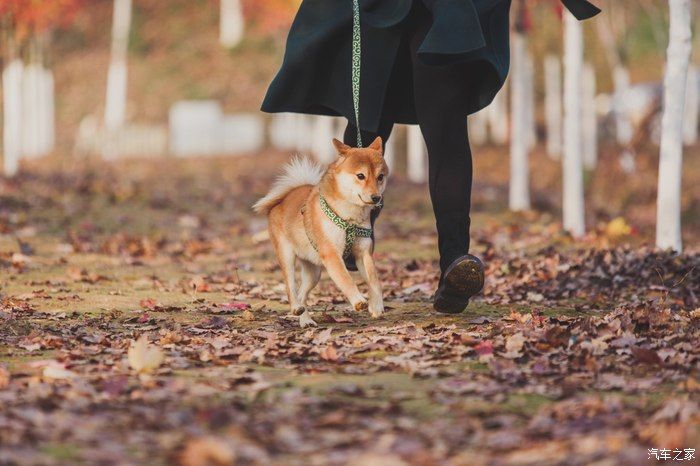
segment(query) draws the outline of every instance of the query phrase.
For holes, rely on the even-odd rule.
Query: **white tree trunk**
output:
[[[41,151],[42,143],[42,101],[43,91],[42,87],[43,73],[43,67],[38,63],[29,63],[24,69],[22,83],[22,116],[23,120],[22,127],[22,156],[29,158],[36,158],[42,155]]]
[[[528,147],[530,150],[534,149],[537,143],[536,123],[535,114],[536,110],[535,103],[535,73],[534,60],[531,54],[527,50],[525,57],[526,57],[525,64],[526,77],[525,86],[526,97],[525,100],[526,104],[527,128]]]
[[[313,130],[313,125],[311,120],[311,116],[303,114],[294,114],[296,131],[296,137],[295,148],[299,153],[307,155],[311,152],[312,146],[312,141],[311,134]]]
[[[108,74],[106,100],[104,121],[107,129],[112,130],[118,129],[124,124],[126,112],[127,88],[127,62],[128,42],[131,18],[132,0],[114,0],[112,32],[112,40],[111,59]]]
[[[387,140],[389,141],[383,141],[384,154],[384,158],[390,171],[394,170],[396,163],[396,134],[395,134]]]
[[[615,123],[617,140],[619,144],[625,146],[630,143],[633,135],[633,128],[630,117],[630,113],[628,107],[628,98],[630,83],[630,79],[628,70],[621,66],[616,66],[613,71]]]
[[[427,179],[427,151],[423,137],[419,126],[415,125],[411,125],[407,127],[407,176],[410,181],[417,183],[424,183]]]
[[[22,150],[22,86],[23,64],[20,59],[13,59],[7,65],[3,71],[3,112],[4,116],[3,137],[3,171],[6,176],[13,176],[17,173]]]
[[[684,119],[684,144],[691,145],[696,143],[698,138],[698,128],[700,112],[700,73],[697,66],[690,66],[688,71],[685,112]]]
[[[37,158],[45,155],[54,149],[54,86],[52,72],[38,62],[28,64],[24,69],[22,80],[22,92],[21,96],[22,102],[22,157]]]
[[[583,143],[583,162],[585,167],[590,170],[595,168],[597,164],[598,152],[598,133],[597,129],[596,96],[596,79],[594,67],[589,63],[584,66],[583,78],[582,129],[583,135],[582,139]]]
[[[581,237],[585,232],[582,151],[581,122],[582,112],[582,92],[581,77],[583,69],[583,48],[582,29],[581,25],[571,13],[565,11],[564,26],[564,140],[563,165],[563,228],[575,237]]]
[[[221,0],[220,9],[220,44],[227,48],[232,48],[238,45],[243,38],[245,26],[241,3],[240,0]]]
[[[41,100],[42,104],[41,126],[42,140],[41,152],[45,155],[53,151],[55,146],[55,93],[53,72],[49,69],[43,67],[42,84],[42,96]]]
[[[273,147],[280,150],[293,150],[296,146],[296,123],[295,116],[290,113],[274,113],[271,117],[268,129],[269,131],[269,139]]]
[[[662,120],[657,206],[656,245],[664,249],[670,248],[680,252],[682,248],[681,229],[681,191],[683,139],[683,119],[689,61],[691,50],[691,27],[690,0],[669,0],[670,16],[670,35],[664,84],[664,108]]]
[[[545,58],[544,65],[545,91],[545,116],[547,131],[547,153],[553,159],[557,160],[560,158],[562,149],[562,102],[561,66],[559,59],[554,55],[549,55]]]
[[[505,145],[508,141],[509,131],[508,106],[508,87],[506,83],[496,96],[494,100],[486,110],[486,115],[488,119],[491,141],[496,144],[501,145]]]
[[[488,139],[488,130],[487,123],[488,125],[487,108],[474,114],[469,116],[468,121],[469,121],[468,126],[470,140],[473,144],[478,146],[486,144]]]
[[[529,166],[528,159],[529,145],[527,91],[527,80],[526,43],[524,35],[516,32],[513,36],[512,68],[510,81],[511,85],[511,105],[512,131],[510,149],[510,165],[509,208],[514,211],[530,210],[529,181]]]
[[[312,116],[312,137],[311,150],[312,154],[317,161],[322,164],[327,164],[336,159],[336,153],[332,141],[334,137],[334,121],[331,117],[325,116]]]

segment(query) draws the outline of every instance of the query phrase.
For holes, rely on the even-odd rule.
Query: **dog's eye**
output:
[[[379,182],[383,181],[385,176],[383,175],[385,174],[380,174],[377,178]]]
[[[364,174],[363,173],[359,173],[356,175],[359,180],[364,180],[366,178]]]

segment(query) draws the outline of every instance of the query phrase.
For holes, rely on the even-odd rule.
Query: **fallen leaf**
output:
[[[604,341],[603,337],[585,341],[580,344],[581,348],[589,350],[591,354],[596,356],[603,355],[607,349],[609,345]]]
[[[617,217],[612,220],[606,225],[605,232],[606,236],[612,238],[616,238],[629,235],[632,231],[632,228],[623,217]]]
[[[145,298],[140,301],[140,306],[145,309],[151,309],[151,310],[157,307],[158,305],[156,301],[154,299],[150,298]]]
[[[251,308],[250,304],[244,302],[232,301],[234,302],[225,303],[219,306],[220,311],[243,311],[247,310]]]
[[[213,436],[206,436],[189,440],[180,455],[180,466],[226,466],[233,465],[235,460],[235,453],[231,445],[221,438]]]
[[[485,340],[483,341],[482,341],[474,347],[475,351],[480,355],[491,355],[493,352],[493,343],[489,340]]]
[[[128,360],[131,367],[138,373],[149,373],[155,370],[162,364],[164,357],[162,350],[159,347],[149,344],[147,335],[143,334],[138,340],[132,342],[128,352]]]
[[[503,356],[509,358],[514,358],[518,357],[522,355],[522,350],[525,340],[524,335],[520,332],[517,333],[507,338],[505,346],[506,352]]]
[[[55,380],[63,380],[72,379],[76,377],[75,373],[71,371],[66,369],[63,365],[56,363],[52,363],[43,368],[42,376],[44,379]]]
[[[10,376],[11,378],[9,371],[4,367],[0,366],[0,389],[2,389],[8,386],[10,381]]]
[[[642,364],[655,365],[662,365],[663,363],[656,351],[650,349],[639,347],[632,347],[631,351],[637,362]]]
[[[328,345],[319,352],[321,359],[334,362],[338,360],[338,356],[337,352],[333,346],[332,345]]]

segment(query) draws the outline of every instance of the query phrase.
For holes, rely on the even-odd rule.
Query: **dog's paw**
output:
[[[383,307],[379,308],[370,308],[369,311],[371,317],[376,318],[380,317],[384,312],[384,311]]]
[[[302,313],[299,317],[299,323],[301,328],[305,328],[311,326],[316,327],[317,323],[311,318],[308,312],[302,312]]]
[[[355,311],[359,312],[363,312],[368,311],[368,302],[363,300],[356,303],[354,306]]]
[[[301,306],[292,310],[292,314],[295,316],[299,316],[306,312],[306,311],[305,307]]]

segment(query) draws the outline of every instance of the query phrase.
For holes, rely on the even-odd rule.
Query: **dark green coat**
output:
[[[352,0],[303,0],[290,31],[282,67],[270,86],[262,106],[264,112],[288,112],[327,115],[340,115],[354,121],[351,87]],[[505,80],[509,69],[509,13],[511,0],[422,0],[432,15],[432,24],[418,50],[418,58],[427,65],[453,66],[458,73],[464,73],[465,93],[469,99],[464,108],[473,113],[487,106],[493,99]],[[402,77],[411,73],[410,63],[396,59],[402,36],[402,23],[410,13],[414,0],[360,0],[361,12],[362,58],[360,104],[360,125],[363,130],[376,132],[381,117],[395,122],[417,124],[411,88]],[[601,11],[586,0],[560,0],[579,20],[591,17]],[[390,86],[393,98],[386,99]]]

